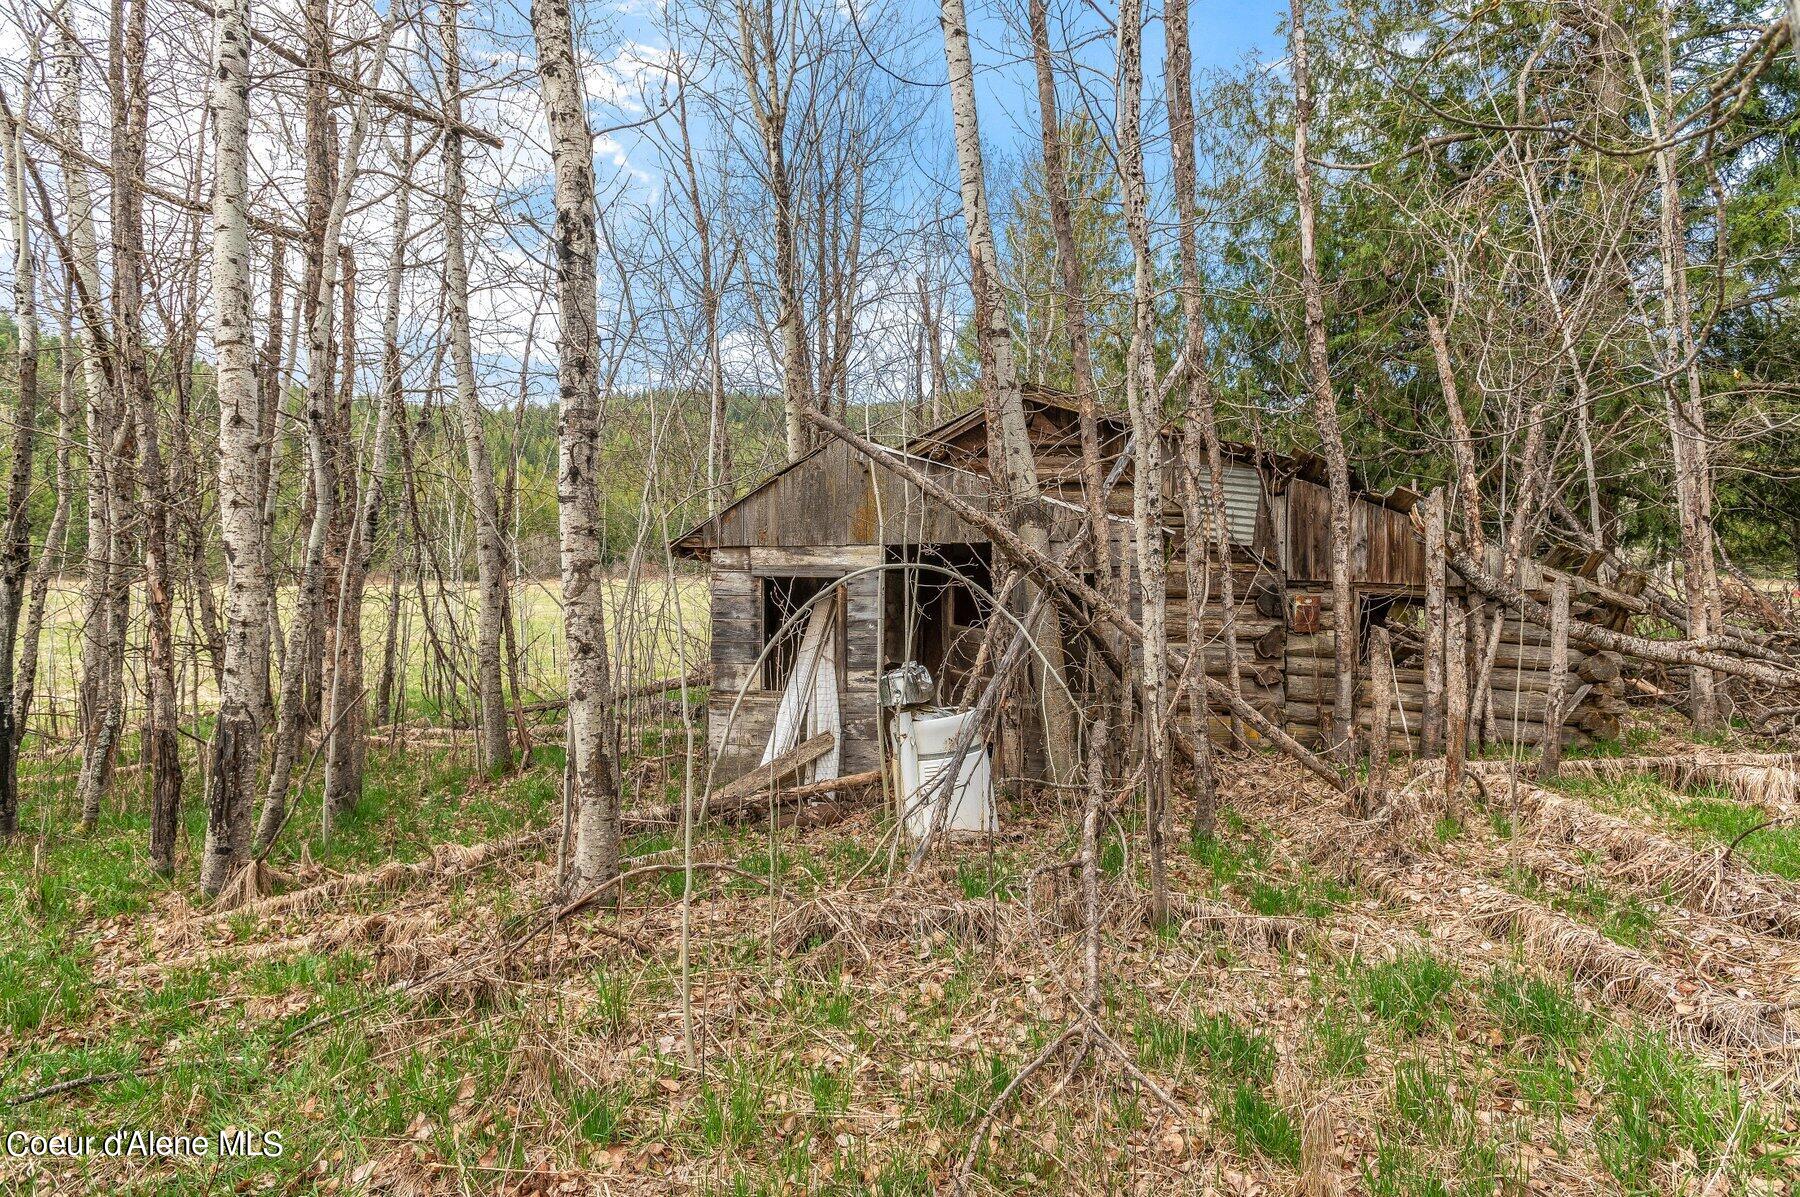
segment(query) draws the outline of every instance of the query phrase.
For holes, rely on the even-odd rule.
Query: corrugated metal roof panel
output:
[[[1262,491],[1260,478],[1254,469],[1235,463],[1226,463],[1223,476],[1228,528],[1232,543],[1247,547],[1253,544],[1258,510]]]

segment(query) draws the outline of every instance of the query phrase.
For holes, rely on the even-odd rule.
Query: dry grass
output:
[[[866,811],[833,826],[782,831],[771,863],[767,828],[705,828],[699,858],[776,879],[773,890],[727,872],[696,875],[691,920],[691,1004],[685,1014],[676,951],[683,929],[679,877],[643,877],[617,910],[587,910],[536,936],[552,864],[523,831],[422,859],[405,874],[379,863],[204,922],[171,901],[108,931],[106,1012],[55,1027],[59,1039],[91,1054],[120,1036],[157,1046],[175,1064],[145,1081],[146,1100],[119,1090],[43,1103],[45,1120],[140,1114],[139,1100],[177,1106],[202,1084],[225,1117],[267,1116],[299,1129],[303,1171],[281,1179],[290,1191],[443,1192],[788,1193],[924,1194],[948,1184],[984,1116],[994,1115],[970,1191],[1245,1193],[1619,1192],[1614,1082],[1583,1079],[1596,1053],[1663,1025],[1704,1046],[1700,1066],[1759,1078],[1776,1070],[1763,1005],[1720,993],[1649,948],[1634,953],[1342,810],[1285,766],[1261,761],[1233,780],[1220,840],[1171,857],[1178,922],[1148,927],[1135,811],[1114,809],[1103,854],[1103,1027],[1170,1102],[1155,1098],[1117,1058],[1089,1045],[1058,1052],[997,1107],[1003,1089],[1079,1018],[1083,932],[1070,882],[1071,828],[1049,805],[1007,808],[1003,840],[951,849],[911,879],[886,876],[887,825]],[[211,1026],[253,1034],[266,1019],[329,1019],[238,1094],[221,1090],[230,1065],[191,1058]],[[1514,975],[1576,988],[1600,1029],[1518,1031],[1493,996]],[[1648,1146],[1638,1163],[1661,1191],[1695,1190],[1722,1163],[1715,1145]],[[200,1022],[167,1044],[129,1011],[191,990]],[[327,1004],[319,980],[245,993],[246,978],[311,976],[317,960],[337,961],[355,983]],[[1760,1113],[1732,1178],[1785,1176]],[[89,1188],[180,1177],[102,1162],[79,1178]],[[236,938],[202,952],[169,950],[194,926]],[[636,844],[641,857],[666,859],[668,839]],[[1729,1121],[1740,1106],[1696,1106]]]
[[[1622,780],[1640,776],[1653,777],[1672,790],[1681,791],[1702,787],[1717,787],[1730,793],[1737,800],[1781,818],[1800,814],[1800,753],[1716,753],[1697,751],[1666,755],[1591,759],[1562,762],[1561,776],[1602,780]]]

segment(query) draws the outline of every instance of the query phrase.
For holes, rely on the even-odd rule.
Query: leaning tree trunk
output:
[[[1084,263],[1077,247],[1065,165],[1066,147],[1062,136],[1049,41],[1047,0],[1030,0],[1028,7],[1039,106],[1045,188],[1056,251],[1057,277],[1079,413],[1082,485],[1093,536],[1095,571],[1104,589],[1118,596],[1119,581],[1112,563],[1112,540],[1103,491],[1100,440],[1098,430],[1098,390],[1095,378],[1087,305]]]
[[[226,558],[224,679],[214,734],[206,842],[200,875],[203,892],[216,895],[247,857],[250,805],[261,753],[261,716],[267,704],[266,658],[259,660],[256,648],[263,631],[271,586],[262,527],[262,499],[257,466],[262,436],[262,411],[256,385],[251,324],[248,176],[249,138],[248,87],[249,43],[248,0],[219,0],[216,12],[213,81],[210,105],[216,164],[212,258],[213,335],[219,414],[219,500],[221,537]]]
[[[18,827],[17,755],[23,728],[14,725],[14,649],[30,560],[29,494],[31,483],[38,401],[39,343],[34,272],[27,201],[23,133],[9,113],[4,116],[6,190],[13,214],[13,250],[14,314],[17,327],[17,387],[12,417],[11,464],[6,494],[4,526],[0,526],[0,840],[12,836]],[[21,119],[29,114],[29,88],[22,99]]]
[[[1049,534],[1014,361],[1010,326],[998,292],[1001,271],[989,216],[968,28],[962,0],[942,0],[941,19],[953,112],[964,221],[969,248],[983,394],[988,416],[990,468],[1019,539],[1040,553],[1048,547]],[[1046,716],[1044,742],[1053,779],[1065,783],[1073,778],[1077,761],[1073,712],[1064,680],[1064,653],[1060,621],[1046,603],[1033,634],[1042,653],[1037,687]],[[1032,609],[1037,583],[1027,576],[1020,588],[1020,610]]]
[[[1328,474],[1331,536],[1330,573],[1334,612],[1336,681],[1331,739],[1337,760],[1347,762],[1354,758],[1354,711],[1357,617],[1350,582],[1351,521],[1352,509],[1347,458],[1330,374],[1321,281],[1318,268],[1315,229],[1316,216],[1308,138],[1313,111],[1302,0],[1290,0],[1293,75],[1296,107],[1293,148],[1308,383]]]
[[[445,282],[452,360],[457,386],[457,405],[469,471],[469,488],[473,510],[479,608],[475,649],[477,741],[482,768],[491,775],[502,774],[511,764],[505,704],[501,644],[507,604],[507,562],[485,425],[485,413],[478,396],[471,342],[463,203],[465,192],[462,137],[452,126],[443,134]],[[446,115],[453,123],[461,120],[459,46],[455,3],[443,6],[443,43],[445,62]]]
[[[618,869],[618,793],[610,752],[609,723],[614,717],[605,633],[600,527],[596,337],[597,249],[591,143],[567,0],[539,0],[531,9],[542,95],[551,135],[555,215],[553,237],[559,309],[558,379],[560,407],[558,490],[561,570],[567,655],[569,763],[574,833],[567,888],[576,894],[614,877]]]

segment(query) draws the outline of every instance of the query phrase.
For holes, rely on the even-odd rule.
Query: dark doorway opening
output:
[[[991,615],[992,568],[990,547],[986,543],[890,547],[887,552],[888,563],[920,566],[912,570],[890,569],[884,573],[882,654],[885,670],[915,659],[932,672],[939,702],[951,702],[974,662]]]
[[[808,603],[833,582],[833,578],[814,576],[767,576],[760,578],[763,643],[770,648],[763,660],[761,675],[761,690],[780,691],[785,689],[792,674],[810,617],[810,611],[795,618]],[[830,603],[834,598],[819,600]]]

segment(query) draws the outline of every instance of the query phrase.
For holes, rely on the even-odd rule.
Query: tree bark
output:
[[[1315,203],[1308,143],[1313,107],[1309,78],[1303,0],[1290,0],[1292,69],[1296,102],[1293,158],[1296,186],[1307,370],[1310,393],[1328,474],[1331,534],[1331,583],[1336,641],[1336,684],[1331,735],[1334,753],[1341,762],[1354,757],[1357,614],[1350,581],[1350,565],[1352,504],[1347,459],[1330,373],[1321,281],[1318,268],[1315,232]]]
[[[23,134],[9,112],[0,117],[4,122],[6,192],[12,211],[14,317],[17,325],[17,386],[12,420],[11,461],[7,487],[4,525],[0,529],[0,841],[17,832],[19,804],[17,758],[24,727],[15,724],[15,646],[30,558],[30,523],[27,503],[31,485],[39,394],[39,343],[35,273],[27,197]],[[29,115],[29,82],[21,102],[21,114]],[[36,64],[26,66],[28,81]]]
[[[446,111],[454,125],[443,138],[445,280],[452,360],[457,386],[457,404],[469,473],[469,489],[473,508],[478,597],[478,613],[475,652],[477,739],[482,769],[493,777],[505,772],[511,763],[501,646],[507,600],[508,568],[485,425],[485,413],[478,396],[468,308],[469,282],[465,247],[463,150],[461,134],[453,130],[461,120],[460,73],[457,4],[444,4],[442,23],[446,81]],[[356,689],[361,689],[359,668]]]
[[[32,579],[20,649],[19,677],[14,698],[14,725],[21,740],[27,732],[34,704],[41,635],[51,580],[68,565],[68,530],[74,492],[74,428],[83,392],[78,380],[81,370],[73,321],[74,298],[72,286],[66,294],[58,353],[60,378],[58,401],[55,460],[55,505]]]
[[[142,196],[130,182],[144,176],[149,94],[143,77],[146,18],[144,0],[115,0],[113,33],[115,44],[112,222],[116,358],[126,420],[134,421],[141,483],[148,653],[146,662],[149,694],[146,749],[151,777],[151,819],[149,853],[154,869],[165,877],[173,874],[182,785],[173,613],[174,608],[170,495],[162,451],[160,418],[146,360],[140,298],[143,289]]]
[[[406,419],[399,328],[410,220],[411,187],[403,181],[395,192],[394,233],[388,261],[382,324],[382,373],[367,477],[346,547],[339,601],[348,609],[360,611],[366,591],[366,581],[379,532],[392,424]],[[354,666],[342,666],[335,672],[331,708],[334,714],[327,731],[323,805],[338,810],[353,808],[362,792],[367,743],[365,735],[367,698],[360,651]],[[411,128],[404,133],[402,160],[411,162]],[[391,657],[384,653],[384,675],[391,669]],[[387,643],[393,643],[392,618]]]
[[[105,794],[109,792],[118,730],[116,702],[109,703],[108,684],[112,643],[111,563],[114,559],[114,474],[111,458],[116,422],[116,403],[107,356],[112,350],[103,303],[99,259],[80,112],[81,65],[86,53],[67,28],[63,27],[55,67],[57,86],[54,114],[65,147],[62,162],[69,231],[68,238],[81,314],[81,339],[86,397],[87,520],[83,613],[82,676],[78,717],[82,738],[82,759],[76,787],[82,827],[89,830],[97,823]]]
[[[1094,569],[1103,589],[1117,594],[1117,575],[1112,563],[1112,537],[1104,501],[1098,418],[1099,395],[1093,365],[1084,265],[1076,241],[1065,166],[1067,150],[1062,133],[1048,34],[1047,0],[1029,0],[1028,9],[1039,107],[1045,187],[1056,252],[1064,328],[1070,351],[1071,369],[1080,410],[1081,479],[1093,536]]]
[[[1445,626],[1446,620],[1445,501],[1442,489],[1435,489],[1426,497],[1423,514],[1426,570],[1423,680],[1424,698],[1420,738],[1421,758],[1434,758],[1443,752],[1445,724]]]
[[[1562,750],[1563,726],[1567,715],[1569,675],[1570,584],[1566,578],[1559,578],[1553,583],[1551,609],[1551,657],[1549,675],[1549,693],[1538,773],[1539,780],[1553,779],[1558,775]]]
[[[796,460],[810,449],[810,435],[801,412],[816,401],[811,393],[811,367],[805,332],[796,214],[786,146],[789,82],[781,77],[773,8],[766,4],[754,7],[746,0],[738,0],[740,66],[763,150],[771,208],[777,288],[777,321],[783,353],[783,394],[788,460]]]
[[[1467,661],[1468,648],[1466,608],[1460,598],[1447,605],[1445,630],[1445,679],[1447,702],[1445,737],[1445,780],[1444,799],[1447,809],[1454,810],[1467,754],[1470,707]]]
[[[940,16],[952,104],[965,229],[969,247],[977,340],[988,429],[990,469],[1012,524],[1022,542],[1041,555],[1048,546],[1048,530],[1015,367],[1010,327],[998,293],[1000,270],[988,208],[969,36],[962,0],[943,0]],[[1045,713],[1044,743],[1054,781],[1072,781],[1076,761],[1073,712],[1065,690],[1063,638],[1056,613],[1047,606],[1033,633],[1042,654],[1036,689]],[[1019,589],[1020,610],[1030,610],[1036,587],[1029,579]]]
[[[201,870],[202,891],[215,896],[248,856],[250,802],[261,755],[261,719],[267,704],[266,656],[259,660],[256,647],[264,632],[271,588],[262,523],[263,494],[258,479],[258,461],[264,433],[255,376],[251,321],[248,191],[249,123],[249,43],[248,0],[220,0],[217,12],[210,106],[216,166],[212,255],[213,335],[220,420],[219,445],[220,526],[226,561],[224,678],[214,736],[206,842]]]
[[[1662,276],[1660,297],[1665,351],[1662,382],[1672,455],[1690,636],[1704,643],[1720,619],[1719,588],[1712,523],[1710,455],[1703,393],[1687,283],[1688,257],[1676,148],[1666,136],[1675,127],[1675,83],[1669,48],[1673,15],[1668,0],[1662,6],[1662,50],[1665,98],[1661,113],[1645,87],[1644,102],[1651,136],[1660,144],[1655,156],[1659,201],[1659,252]],[[1691,672],[1690,715],[1695,733],[1716,732],[1724,721],[1713,671],[1696,666]]]
[[[1148,204],[1141,135],[1142,69],[1142,0],[1120,0],[1118,50],[1119,85],[1115,126],[1127,232],[1133,253],[1132,323],[1125,391],[1133,435],[1133,510],[1135,563],[1142,593],[1145,786],[1152,919],[1160,924],[1167,917],[1168,897],[1163,843],[1169,768],[1167,721],[1168,662],[1166,561],[1164,553],[1162,486],[1162,418],[1155,375],[1155,264],[1150,245]]]
[[[539,0],[531,9],[542,95],[550,127],[555,211],[553,238],[559,310],[558,382],[560,406],[558,495],[561,563],[569,693],[569,765],[574,833],[566,891],[578,895],[618,875],[618,791],[613,771],[609,723],[614,717],[605,633],[603,582],[600,571],[596,322],[597,253],[591,139],[575,52],[573,28],[567,0]]]
[[[1206,471],[1204,489],[1195,475],[1200,521],[1196,526],[1191,512],[1184,516],[1184,532],[1188,539],[1186,554],[1192,558],[1195,526],[1209,534],[1218,572],[1222,621],[1221,638],[1226,654],[1228,683],[1235,692],[1242,693],[1241,659],[1237,634],[1237,602],[1224,483],[1224,455],[1217,424],[1216,404],[1207,352],[1207,332],[1198,247],[1198,184],[1195,145],[1197,129],[1193,106],[1187,0],[1173,0],[1164,11],[1172,169],[1178,217],[1178,251],[1184,336],[1187,344],[1188,396],[1183,422],[1184,456],[1194,451],[1188,445],[1197,435],[1204,448]],[[1232,719],[1233,741],[1243,743],[1241,721]],[[1190,597],[1190,619],[1199,611]],[[1190,594],[1207,593],[1190,586]],[[1199,644],[1198,638],[1190,638],[1190,647]]]

